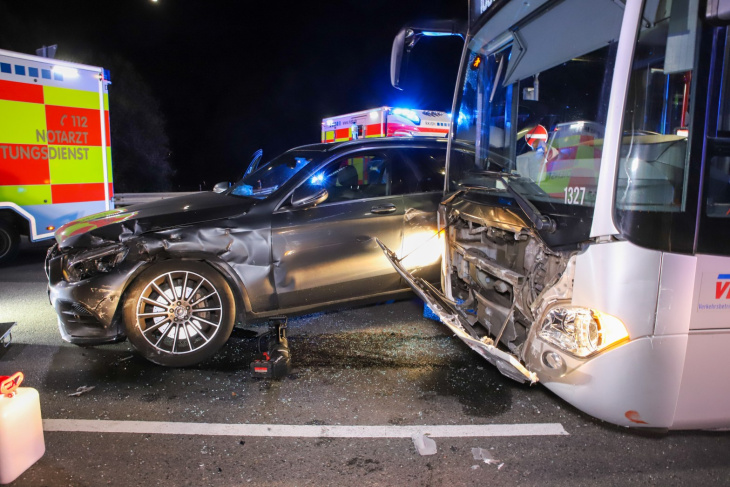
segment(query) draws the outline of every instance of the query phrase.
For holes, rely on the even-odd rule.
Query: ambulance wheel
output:
[[[230,286],[220,274],[207,264],[196,261],[169,260],[154,265],[142,272],[130,287],[124,304],[123,313],[127,337],[137,351],[150,361],[164,366],[181,367],[193,365],[212,357],[227,341],[234,326],[235,310],[234,299]]]
[[[7,221],[0,219],[0,265],[5,264],[12,260],[18,252],[20,244],[20,236],[16,228]]]

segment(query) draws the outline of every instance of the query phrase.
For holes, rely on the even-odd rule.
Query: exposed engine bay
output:
[[[448,236],[450,288],[445,290],[458,304],[473,327],[473,332],[480,338],[487,334],[497,342],[501,342],[514,354],[519,356],[533,322],[540,317],[535,314],[540,310],[533,308],[543,292],[557,281],[565,269],[569,258],[568,254],[551,251],[529,227],[518,228],[500,221],[488,221],[478,215],[484,207],[469,206],[468,202],[462,201],[461,210],[452,208],[449,215]]]
[[[569,299],[572,286],[564,286],[562,290],[553,289],[565,272],[573,252],[551,250],[529,224],[523,221],[511,210],[474,204],[465,199],[457,199],[453,204],[441,207],[441,214],[445,217],[448,254],[446,258],[443,288],[447,298],[452,299],[471,328],[464,331],[479,341],[492,340],[496,346],[500,344],[520,360],[524,361],[524,348],[534,324],[539,320],[547,302],[556,299]],[[525,380],[520,376],[514,377],[500,366],[502,373],[518,380]]]
[[[568,303],[572,296],[573,272],[577,247],[559,251],[551,249],[520,210],[476,203],[464,198],[455,197],[444,201],[439,209],[440,227],[445,236],[442,282],[443,293],[424,281],[410,275],[397,261],[394,254],[384,249],[394,266],[446,325],[473,349],[497,367],[504,375],[521,382],[538,380],[537,373],[524,364],[531,363],[529,345],[538,334],[550,341],[549,333],[556,323],[570,327],[581,318],[565,308],[557,308],[564,314],[546,318],[546,310],[555,308],[555,303]]]

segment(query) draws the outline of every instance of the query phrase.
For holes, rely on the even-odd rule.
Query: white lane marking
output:
[[[139,421],[85,420],[61,419],[44,419],[43,426],[45,431],[75,432],[125,433],[220,436],[281,437],[318,438],[409,438],[415,434],[426,434],[433,438],[446,437],[488,437],[511,436],[545,436],[568,435],[561,423],[497,424],[485,425],[427,425],[395,426],[319,425],[284,425],[201,423]]]

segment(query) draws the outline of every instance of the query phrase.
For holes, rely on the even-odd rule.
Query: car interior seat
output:
[[[348,165],[341,168],[337,173],[337,199],[353,199],[357,197],[359,193],[359,184],[358,186],[359,176],[357,170],[354,166]]]

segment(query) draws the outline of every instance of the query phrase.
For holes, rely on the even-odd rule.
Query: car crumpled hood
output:
[[[148,232],[226,218],[246,213],[258,200],[240,198],[212,192],[201,192],[122,208],[99,213],[75,220],[64,225],[54,233],[60,248],[81,247],[91,247],[114,241],[124,241],[129,238]]]

